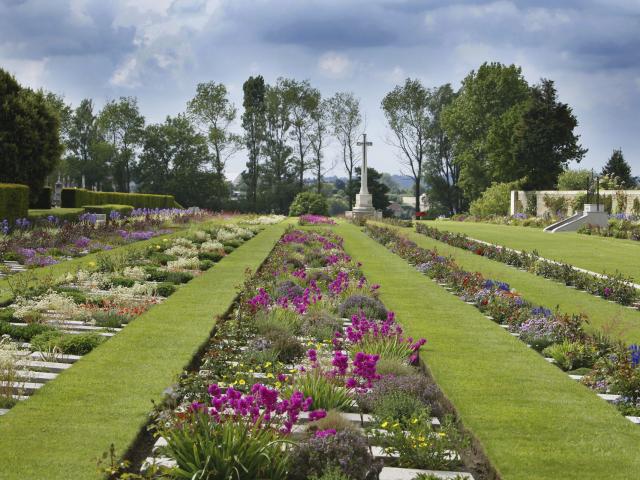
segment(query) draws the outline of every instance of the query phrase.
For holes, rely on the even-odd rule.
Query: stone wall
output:
[[[576,191],[511,191],[510,208],[511,215],[518,213],[528,213],[533,211],[534,207],[530,206],[530,202],[535,202],[535,210],[536,216],[542,216],[549,212],[549,209],[545,202],[545,197],[550,198],[555,198],[564,197],[567,207],[567,214],[570,215],[576,213],[573,208],[574,201],[577,197],[586,195],[586,190]],[[634,200],[639,200],[635,203],[640,206],[640,190],[600,190],[601,204],[606,196],[611,196],[612,213],[624,213],[629,214],[633,213]],[[624,211],[620,210],[620,205],[626,203]],[[596,203],[594,198],[591,203]]]

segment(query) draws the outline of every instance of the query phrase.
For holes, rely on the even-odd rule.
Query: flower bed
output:
[[[39,221],[33,222],[25,218],[16,220],[15,224],[11,229],[8,222],[4,221],[0,224],[0,275],[19,272],[27,268],[42,267],[91,253],[113,249],[112,248],[137,241],[144,240],[173,231],[176,227],[191,222],[200,222],[214,218],[209,212],[192,209],[166,209],[158,210],[139,209],[133,211],[131,216],[125,217],[115,210],[109,214],[107,222],[97,222],[97,215],[93,213],[83,213],[73,222],[62,220],[53,215],[42,217]]]
[[[616,405],[625,415],[634,417],[640,415],[640,357],[637,345],[626,345],[602,333],[588,334],[583,328],[587,318],[581,315],[568,315],[540,306],[534,306],[512,291],[506,283],[484,278],[481,273],[464,271],[451,259],[439,255],[437,251],[421,248],[392,229],[368,224],[365,232],[371,237],[414,265],[416,269],[448,288],[463,300],[473,304],[492,320],[500,324],[561,368],[600,394],[612,394]]]
[[[89,269],[67,274],[57,279],[48,279],[38,282],[10,282],[15,299],[8,307],[0,309],[0,334],[4,339],[1,348],[7,358],[5,367],[0,366],[0,408],[5,409],[32,393],[62,370],[59,363],[72,363],[115,334],[148,309],[173,293],[182,285],[197,276],[254,235],[260,227],[241,227],[234,224],[229,224],[190,232],[181,237],[159,241],[137,251],[125,251],[120,257],[102,256],[89,264]],[[9,365],[20,366],[17,378]],[[38,369],[43,369],[48,373],[44,375]]]
[[[298,220],[299,225],[303,226],[306,225],[335,225],[335,221],[328,217],[320,215],[307,214],[305,215],[301,215]]]
[[[166,475],[181,478],[217,473],[215,478],[264,479],[373,479],[384,466],[447,470],[462,467],[460,454],[469,444],[453,419],[441,406],[439,389],[416,367],[423,340],[407,339],[392,313],[378,299],[378,286],[367,283],[357,263],[343,252],[341,239],[332,233],[292,231],[285,234],[257,276],[247,279],[236,309],[221,323],[204,354],[198,371],[184,375],[172,393],[172,408],[158,411],[156,455],[144,467],[145,476]]]
[[[568,286],[573,286],[594,295],[628,306],[636,304],[640,297],[636,288],[632,285],[633,279],[623,277],[620,273],[613,276],[604,275],[600,276],[582,271],[568,264],[551,261],[542,258],[535,252],[518,252],[514,250],[473,240],[464,234],[442,231],[424,224],[416,224],[416,231],[424,235],[447,244],[451,246],[464,249],[481,256],[522,269],[543,277],[561,282]]]

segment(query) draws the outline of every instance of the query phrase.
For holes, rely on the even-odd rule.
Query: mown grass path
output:
[[[621,339],[628,343],[640,343],[640,311],[617,304],[565,285],[475,254],[467,250],[451,246],[406,228],[396,229],[423,248],[435,249],[443,255],[453,257],[460,267],[468,271],[481,273],[487,278],[506,282],[527,300],[534,304],[553,309],[557,307],[564,313],[587,314],[589,321],[587,330],[603,330],[613,337]],[[381,226],[390,227],[379,222]]]
[[[550,234],[536,228],[468,222],[442,221],[430,221],[426,223],[441,230],[445,230],[458,233],[463,233],[473,238],[519,250],[525,250],[529,252],[536,250],[542,257],[570,264],[574,266],[600,273],[612,274],[617,271],[634,278],[636,282],[640,281],[640,242],[628,240],[586,235],[571,232]]]
[[[423,357],[437,382],[456,408],[465,426],[476,436],[503,480],[578,480],[625,479],[636,478],[640,469],[640,457],[637,446],[640,441],[640,429],[585,387],[576,382],[480,313],[476,308],[461,301],[417,271],[410,265],[364,234],[352,224],[342,224],[335,228],[345,239],[344,245],[348,253],[363,263],[363,270],[369,281],[381,284],[382,299],[389,309],[395,310],[408,335],[428,338]]]
[[[205,273],[181,288],[168,299],[139,317],[117,335],[84,357],[54,381],[46,385],[30,399],[20,403],[0,419],[0,479],[84,480],[101,477],[96,467],[96,460],[113,443],[120,454],[128,448],[146,422],[154,401],[160,401],[166,388],[175,382],[177,375],[186,367],[203,344],[208,340],[217,316],[225,313],[232,304],[237,294],[236,287],[242,284],[246,267],[254,270],[260,266],[284,231],[286,222],[267,228],[226,257]]]

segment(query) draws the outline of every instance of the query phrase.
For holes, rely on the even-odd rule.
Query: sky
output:
[[[282,76],[308,80],[327,97],[338,91],[351,91],[360,99],[369,139],[374,142],[368,153],[369,166],[395,174],[405,171],[392,144],[380,103],[385,94],[408,77],[420,79],[427,88],[449,83],[456,89],[467,74],[487,60],[519,65],[530,84],[548,77],[556,82],[560,100],[570,105],[578,119],[582,145],[590,150],[580,166],[600,170],[614,148],[621,148],[635,175],[640,175],[640,0],[541,0],[537,1],[355,0],[0,0],[0,67],[12,72],[23,85],[61,93],[75,107],[85,97],[93,98],[98,107],[119,96],[136,96],[148,122],[159,122],[184,110],[198,83],[210,81],[225,83],[235,104],[241,107],[243,82],[251,75],[263,75],[268,83]],[[228,163],[228,176],[232,178],[243,170],[246,159],[241,152]],[[325,153],[330,164],[339,160],[335,140]],[[331,174],[344,175],[338,163]]]

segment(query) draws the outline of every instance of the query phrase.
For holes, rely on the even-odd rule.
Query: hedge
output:
[[[28,219],[35,222],[45,219],[50,216],[54,216],[61,222],[67,221],[72,222],[77,221],[79,216],[86,211],[82,208],[54,208],[52,209],[32,209],[28,211]]]
[[[0,221],[5,219],[12,223],[19,218],[26,218],[28,213],[29,199],[29,187],[25,185],[4,183],[0,183]]]
[[[31,203],[29,206],[30,209],[51,209],[52,191],[51,187],[43,187],[36,201]]]
[[[171,208],[180,207],[172,195],[139,194],[135,193],[109,192],[96,192],[88,190],[75,188],[63,188],[61,194],[61,202],[63,208],[74,208],[83,207],[87,205],[102,205],[107,204],[130,205],[136,208]]]
[[[113,210],[119,213],[123,216],[129,216],[135,207],[130,205],[108,204],[104,204],[102,205],[84,205],[84,211],[88,213],[93,213],[106,214],[108,217]]]

